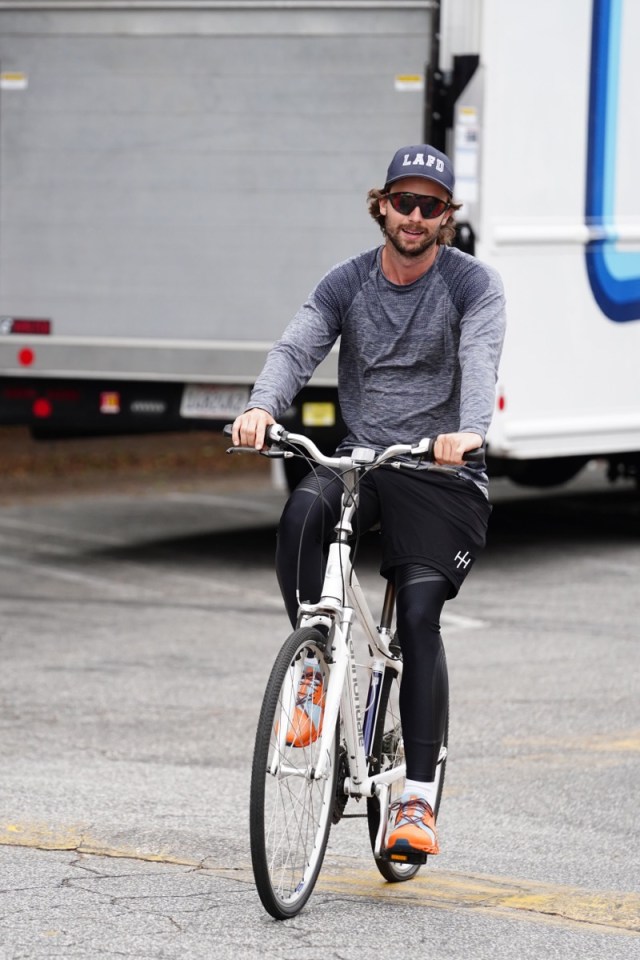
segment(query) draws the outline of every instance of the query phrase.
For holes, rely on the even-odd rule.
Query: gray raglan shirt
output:
[[[349,432],[339,449],[362,445],[380,450],[393,443],[411,443],[443,433],[470,431],[485,437],[494,410],[496,377],[505,329],[504,294],[500,277],[493,268],[454,248],[442,246],[431,269],[412,284],[398,286],[387,279],[381,269],[381,247],[366,252],[334,267],[318,284],[270,352],[250,398],[249,407],[261,407],[279,419],[340,336],[338,391],[342,415]],[[465,468],[456,472],[482,482],[477,470]]]

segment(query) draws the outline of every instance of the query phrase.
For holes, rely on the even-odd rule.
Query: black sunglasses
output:
[[[387,193],[383,198],[388,200],[394,209],[401,214],[406,216],[412,213],[415,208],[418,206],[422,219],[431,219],[441,216],[451,205],[449,202],[434,196],[424,195],[407,192]]]

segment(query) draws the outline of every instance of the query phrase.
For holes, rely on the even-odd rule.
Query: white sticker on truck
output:
[[[0,89],[5,90],[26,90],[28,85],[28,79],[26,74],[22,72],[12,72],[6,71],[0,73]]]

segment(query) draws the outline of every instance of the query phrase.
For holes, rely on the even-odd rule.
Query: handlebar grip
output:
[[[480,447],[464,453],[464,462],[482,464],[484,464],[486,452],[484,447]]]
[[[279,437],[272,435],[272,429],[278,426],[278,424],[271,424],[266,428],[265,439],[265,446],[270,446],[270,445],[278,442],[278,440],[286,440],[288,433],[281,429],[281,436]],[[222,432],[225,437],[232,437],[233,428],[233,424],[226,424],[223,428]],[[242,447],[244,448],[237,448],[239,452],[245,452],[248,450],[252,450],[253,448]]]
[[[430,462],[435,462],[434,452],[435,440],[424,438],[418,445],[411,450],[411,455],[413,459],[424,459]],[[463,463],[474,463],[483,465],[485,461],[486,449],[482,446],[466,452],[463,456]]]

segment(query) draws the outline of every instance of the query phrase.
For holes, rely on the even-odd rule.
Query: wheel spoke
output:
[[[267,910],[278,919],[293,916],[301,909],[311,892],[321,865],[330,827],[337,770],[337,738],[324,735],[303,745],[294,746],[299,734],[288,744],[288,732],[294,729],[295,710],[305,657],[313,656],[318,662],[323,684],[318,689],[323,692],[328,678],[328,668],[323,656],[323,637],[315,630],[304,628],[294,632],[278,655],[266,692],[257,732],[251,787],[251,826],[252,858],[258,891]],[[329,749],[327,775],[316,780],[312,773],[317,768],[322,749]]]
[[[375,774],[391,770],[404,763],[404,748],[399,706],[400,677],[394,670],[388,668],[385,673],[371,752],[370,774]],[[376,866],[388,882],[398,882],[410,879],[419,871],[419,864],[405,864],[376,859]],[[367,800],[367,812],[371,844],[374,849],[380,823],[381,809],[378,797],[372,797]],[[397,799],[396,794],[401,791],[403,784],[401,780],[392,785],[389,795],[389,801]],[[444,761],[438,765],[438,777],[442,779],[444,768]]]

